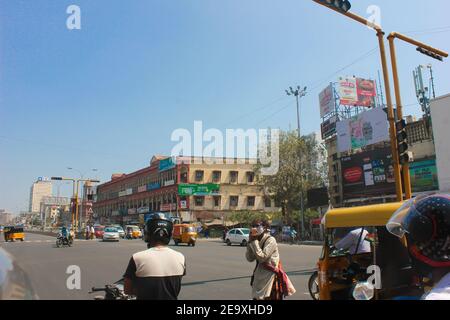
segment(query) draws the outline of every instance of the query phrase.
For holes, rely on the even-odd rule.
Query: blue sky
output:
[[[373,32],[310,1],[288,0],[140,0],[126,1],[86,0],[22,1],[0,0],[0,207],[16,212],[27,209],[30,185],[38,176],[79,175],[65,168],[71,166],[91,176],[105,180],[114,172],[128,172],[147,166],[153,154],[168,154],[174,145],[170,140],[171,131],[178,128],[192,129],[194,120],[202,120],[205,128],[294,128],[296,124],[295,102],[285,96],[284,89],[291,85],[308,85],[310,90],[302,102],[302,132],[319,131],[318,94],[329,82],[346,75],[376,78],[380,65],[378,51],[365,55],[378,45]],[[415,32],[409,34],[442,49],[450,50],[450,23],[448,19],[450,4],[447,0],[432,0],[418,8],[420,1],[377,1],[353,0],[353,11],[366,16],[366,8],[373,4],[380,6],[383,29],[387,31]],[[436,62],[418,54],[413,48],[399,44],[398,52],[404,104],[416,103],[411,71],[419,64],[433,63],[438,96],[450,92],[450,64]],[[66,9],[71,3],[81,7],[81,30],[67,30],[66,25]],[[409,106],[405,113],[418,114],[419,106]],[[62,195],[68,195],[72,187],[66,185],[61,187]],[[335,72],[348,65],[352,65],[335,75]],[[91,168],[98,168],[98,172],[90,174]]]

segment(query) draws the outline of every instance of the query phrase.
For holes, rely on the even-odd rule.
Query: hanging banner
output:
[[[375,108],[375,109],[361,113],[354,118],[341,121],[336,124],[336,128],[338,139],[338,152],[344,152],[365,147],[374,144],[385,141],[389,141],[390,138],[389,133],[389,125],[385,111],[381,108]]]

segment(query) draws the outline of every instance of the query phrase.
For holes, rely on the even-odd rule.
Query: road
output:
[[[122,240],[118,243],[104,243],[98,240],[86,241],[76,241],[74,247],[68,248],[56,248],[55,243],[55,238],[36,234],[26,234],[26,242],[5,243],[1,239],[0,246],[13,255],[22,267],[28,274],[40,298],[48,300],[84,300],[93,298],[88,292],[92,286],[103,286],[119,280],[124,272],[132,254],[145,249],[147,245],[141,240]],[[172,248],[181,252],[185,255],[187,263],[187,274],[183,279],[182,291],[179,298],[185,300],[246,300],[251,299],[250,276],[254,268],[254,263],[248,263],[245,259],[245,248],[237,246],[228,247],[218,240],[199,240],[197,246],[193,247],[180,246]],[[279,248],[283,265],[298,292],[288,299],[299,300],[310,300],[307,290],[307,282],[319,256],[321,248],[316,246],[301,246],[280,244]],[[66,281],[69,276],[66,272],[70,265],[79,266],[81,271],[81,290],[67,290]]]

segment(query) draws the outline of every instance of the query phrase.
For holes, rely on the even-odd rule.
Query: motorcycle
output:
[[[73,240],[71,238],[63,237],[61,233],[60,232],[57,236],[56,245],[58,248],[66,246],[71,247],[73,243]]]
[[[124,294],[124,279],[122,279],[111,285],[106,285],[105,287],[101,288],[97,288],[93,287],[89,293],[90,294],[97,292],[105,292],[105,296],[96,296],[95,295],[94,300],[136,300],[136,297]]]

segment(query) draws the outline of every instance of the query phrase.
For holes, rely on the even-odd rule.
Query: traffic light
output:
[[[406,121],[403,119],[396,123],[397,140],[398,146],[399,161],[401,165],[412,162],[413,160],[412,152],[408,151],[409,149],[408,140],[407,142],[408,136],[406,130]]]
[[[430,57],[440,61],[443,62],[443,57],[435,53],[425,49],[421,47],[418,47],[417,50],[419,52]]]
[[[347,12],[351,9],[351,5],[349,1],[347,0],[318,0],[321,2],[330,7],[338,10],[343,12]]]

